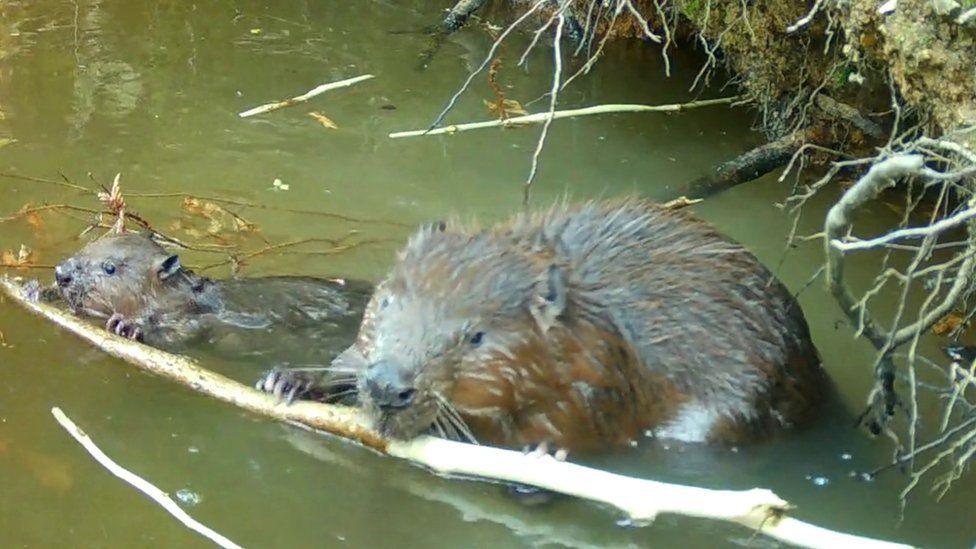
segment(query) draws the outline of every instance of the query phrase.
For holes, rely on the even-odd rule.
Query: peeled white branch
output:
[[[83,446],[96,461],[118,477],[155,501],[174,517],[186,526],[209,539],[218,546],[228,549],[242,549],[237,544],[194,519],[164,492],[154,485],[116,463],[109,457],[69,418],[58,407],[54,407],[51,411],[58,423],[77,441]]]
[[[936,235],[945,231],[963,224],[976,216],[976,208],[967,208],[967,209],[927,226],[896,230],[879,237],[867,240],[858,240],[848,241],[837,239],[832,240],[831,244],[835,249],[844,252],[877,248],[899,240],[914,238],[921,238]]]
[[[368,74],[331,83],[323,84],[301,95],[288,99],[258,106],[240,113],[238,116],[244,118],[273,111],[305,102],[323,93],[331,90],[349,86],[365,80],[371,79],[376,76]]]
[[[4,277],[0,285],[10,299],[99,347],[106,352],[140,368],[182,383],[195,390],[271,418],[297,423],[346,437],[393,456],[409,460],[439,473],[521,483],[602,503],[619,509],[634,523],[647,523],[663,512],[723,520],[740,524],[781,541],[804,547],[824,547],[903,548],[907,546],[832,531],[784,517],[789,505],[769,490],[755,489],[742,491],[705,489],[633,478],[555,460],[548,456],[536,457],[509,450],[467,444],[426,436],[407,441],[387,440],[371,429],[358,410],[347,407],[302,401],[289,405],[277,402],[273,397],[202,368],[191,359],[170,354],[120,337],[57,308],[36,300],[36,291],[28,293],[20,282]]]
[[[600,105],[576,109],[537,113],[503,119],[458,124],[426,130],[416,130],[396,132],[389,134],[389,138],[398,138],[450,134],[472,130],[496,127],[509,128],[532,124],[545,123],[549,120],[590,115],[627,112],[678,112],[703,107],[733,103],[744,99],[744,96],[730,97],[697,101],[680,104],[652,105],[630,104],[612,104]]]

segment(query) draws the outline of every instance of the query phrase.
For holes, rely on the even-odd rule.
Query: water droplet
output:
[[[176,492],[176,496],[179,501],[185,505],[190,506],[195,506],[202,502],[202,497],[198,494],[187,488],[183,488]]]
[[[847,452],[843,452],[845,453],[840,454],[840,459],[844,461],[849,461],[853,459],[853,455]]]

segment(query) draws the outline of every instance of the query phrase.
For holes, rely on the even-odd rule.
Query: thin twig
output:
[[[229,549],[241,549],[239,545],[194,519],[164,492],[144,479],[124,468],[110,458],[69,418],[57,407],[53,407],[51,411],[58,423],[78,442],[83,446],[96,461],[107,469],[114,475],[126,482],[162,506],[165,510],[187,527],[197,532],[210,540],[218,546]]]
[[[865,240],[849,238],[838,239],[831,242],[831,246],[843,252],[872,249],[877,248],[898,240],[914,238],[930,237],[958,226],[976,217],[976,206],[964,210],[952,216],[926,226],[897,230],[876,238]]]
[[[193,194],[184,192],[174,192],[170,193],[126,193],[127,198],[190,198],[250,208],[278,211],[296,214],[326,217],[354,223],[372,224],[402,227],[409,227],[410,225],[399,222],[356,217],[324,211],[284,208],[261,203],[250,202],[228,198]]]
[[[390,139],[431,135],[450,134],[473,130],[496,127],[509,128],[531,124],[544,123],[549,120],[592,115],[615,113],[646,112],[676,112],[709,106],[730,104],[746,98],[745,96],[736,96],[715,99],[695,101],[687,103],[658,105],[622,104],[608,104],[561,111],[536,113],[501,120],[497,119],[488,121],[465,123],[427,130],[416,130],[396,132],[389,134]]]
[[[561,43],[563,30],[565,22],[565,17],[562,10],[567,9],[564,5],[558,15],[558,20],[555,32],[553,56],[554,68],[553,73],[549,107],[531,162],[530,172],[523,186],[523,207],[528,208],[532,184],[538,172],[539,160],[554,116],[562,72]]]
[[[277,110],[305,102],[321,94],[331,90],[350,86],[359,82],[373,78],[376,76],[369,74],[359,76],[335,82],[320,85],[304,94],[289,99],[265,104],[249,109],[238,114],[239,118],[245,118]]]
[[[3,172],[0,172],[0,178],[14,179],[45,184],[59,186],[89,193],[95,193],[92,189],[66,181],[61,181],[23,175]]]
[[[449,100],[448,103],[435,119],[429,127],[427,131],[432,131],[439,125],[456,104],[459,99],[470,86],[476,76],[486,69],[492,60],[501,44],[509,34],[543,5],[548,0],[538,0],[534,5],[504,30],[493,43],[491,47],[480,65],[473,71],[469,75],[462,85]]]

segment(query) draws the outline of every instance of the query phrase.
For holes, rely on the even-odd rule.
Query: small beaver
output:
[[[196,342],[224,343],[236,358],[251,354],[258,358],[278,358],[269,348],[282,349],[282,338],[290,334],[302,337],[296,346],[308,346],[312,338],[314,346],[342,349],[352,340],[371,291],[369,284],[353,281],[322,280],[302,277],[262,277],[216,281],[196,274],[181,266],[178,255],[170,253],[148,236],[134,233],[103,237],[84,246],[79,252],[57,265],[55,275],[58,290],[65,302],[78,314],[107,319],[106,328],[116,333],[166,350],[181,350]],[[333,353],[325,357],[325,364],[333,357]]]
[[[360,401],[385,435],[406,439],[426,431],[513,448],[547,445],[572,452],[588,452],[623,446],[649,431],[663,437],[692,441],[738,442],[758,438],[809,419],[824,396],[827,382],[801,310],[791,293],[749,251],[685,212],[668,210],[634,198],[621,201],[558,205],[541,214],[519,216],[490,230],[472,231],[453,223],[425,227],[409,240],[389,275],[378,286],[366,310],[356,343],[335,360],[334,369],[341,374],[356,372]],[[316,382],[300,372],[276,372],[266,380],[265,389],[296,386],[305,391]]]

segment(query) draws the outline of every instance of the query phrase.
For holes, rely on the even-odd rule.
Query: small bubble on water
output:
[[[198,447],[194,446],[190,446],[187,450],[189,453],[194,454],[200,453],[200,449]]]
[[[866,482],[871,482],[874,480],[875,476],[869,472],[852,472],[854,477],[861,481]]]
[[[202,502],[202,497],[198,494],[187,488],[183,488],[176,492],[176,496],[179,501],[185,505],[190,506],[195,506]]]
[[[730,449],[731,452],[733,453],[737,453],[739,452],[739,448],[736,446],[732,446]]]
[[[821,487],[827,486],[831,482],[827,477],[816,475],[806,475],[806,479],[816,486]]]
[[[853,459],[853,455],[847,452],[845,452],[839,455],[840,459],[844,461],[849,461]]]
[[[628,444],[632,447],[636,447],[638,446],[638,442],[635,440],[630,440]]]
[[[654,435],[653,431],[649,429],[644,431],[644,436],[650,438],[652,438]]]

